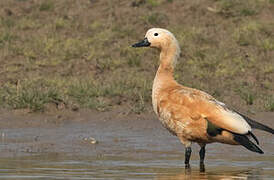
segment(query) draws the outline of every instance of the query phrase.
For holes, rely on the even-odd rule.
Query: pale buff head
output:
[[[177,59],[180,55],[180,48],[178,42],[172,33],[165,29],[159,28],[152,28],[148,30],[145,36],[145,39],[142,41],[133,45],[133,47],[142,47],[146,46],[149,47],[156,48],[162,51],[168,50],[169,51],[173,51],[173,65],[175,65],[177,61]]]

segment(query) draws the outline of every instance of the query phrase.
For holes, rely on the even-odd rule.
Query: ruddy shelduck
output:
[[[263,152],[256,144],[251,141],[252,137],[258,145],[259,143],[255,135],[251,132],[253,128],[263,130],[274,134],[274,130],[273,129],[255,121],[240,113],[234,110],[230,109],[224,104],[205,92],[195,89],[183,86],[177,83],[174,78],[173,75],[175,65],[180,54],[180,48],[178,42],[172,33],[167,30],[160,28],[152,28],[147,31],[144,40],[131,46],[135,47],[150,47],[160,49],[160,64],[153,82],[152,99],[153,108],[159,119],[162,123],[172,134],[177,136],[185,147],[185,167],[190,168],[189,162],[191,154],[191,143],[195,142],[199,144],[201,148],[199,153],[200,157],[200,170],[204,172],[205,145],[209,143],[217,142],[234,145],[241,145],[251,151],[262,154]]]

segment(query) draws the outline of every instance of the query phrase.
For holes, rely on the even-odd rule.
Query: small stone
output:
[[[97,144],[98,142],[95,138],[91,137],[84,137],[83,140],[91,144]]]
[[[91,137],[89,139],[91,144],[97,144],[98,142],[98,141]]]

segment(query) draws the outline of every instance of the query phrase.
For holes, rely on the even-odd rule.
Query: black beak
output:
[[[147,38],[145,38],[145,39],[131,46],[134,47],[145,47],[150,46],[151,43],[149,42]]]

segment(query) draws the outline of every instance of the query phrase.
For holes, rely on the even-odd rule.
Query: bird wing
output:
[[[250,125],[247,122],[241,115],[234,111],[227,108],[225,104],[216,100],[210,95],[202,91],[182,86],[178,87],[170,89],[169,93],[169,99],[179,105],[184,109],[188,109],[189,115],[194,117],[198,115],[209,121],[216,126],[223,129],[230,131],[234,133],[243,134],[247,134],[251,129]]]

